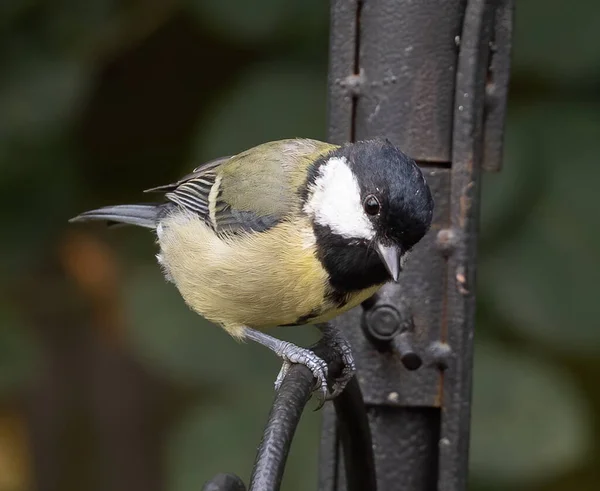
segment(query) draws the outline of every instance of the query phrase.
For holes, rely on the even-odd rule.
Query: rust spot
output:
[[[470,293],[467,287],[467,280],[464,266],[459,266],[456,271],[456,276],[455,276],[457,283],[457,287],[459,291],[462,295],[467,295]]]
[[[470,194],[472,188],[474,187],[475,183],[471,180],[464,188],[459,199],[459,224],[461,228],[464,228],[466,225],[467,218],[471,208],[472,200]]]
[[[471,175],[473,171],[473,166],[474,164],[472,155],[470,155],[468,159],[467,159],[465,163],[465,167],[467,171],[468,174]]]

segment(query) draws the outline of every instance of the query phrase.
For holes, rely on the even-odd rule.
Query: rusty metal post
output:
[[[432,230],[413,252],[399,285],[387,285],[376,299],[334,321],[349,335],[358,365],[358,379],[366,405],[372,436],[379,491],[459,491],[466,490],[468,460],[472,358],[474,326],[476,245],[479,204],[479,170],[500,168],[509,71],[513,10],[513,0],[332,0],[329,94],[329,140],[335,142],[386,136],[420,163],[433,190],[436,206]],[[336,414],[333,407],[326,407],[323,425],[319,489],[323,491],[347,490]]]

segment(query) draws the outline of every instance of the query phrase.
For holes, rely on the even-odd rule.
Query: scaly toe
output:
[[[316,391],[321,402],[319,407],[322,407],[328,395],[327,381],[328,369],[326,362],[316,355],[313,351],[288,343],[282,351],[281,356],[284,361],[282,368],[275,382],[275,386],[278,391],[284,378],[291,364],[300,364],[306,366],[312,373],[316,381],[314,390]]]
[[[356,367],[351,348],[347,340],[339,332],[335,332],[333,336],[329,340],[330,347],[339,353],[343,364],[343,369],[341,374],[334,382],[331,395],[328,398],[328,400],[334,399],[342,393],[348,383],[354,376],[356,372]]]
[[[332,387],[332,392],[330,396],[329,395],[329,400],[335,399],[337,397],[342,393],[347,385],[354,376],[355,374],[355,369],[353,365],[350,368],[347,364],[344,368],[340,377],[336,379]]]
[[[275,392],[279,390],[284,379],[288,372],[291,365],[289,361],[285,360],[284,359],[282,366],[274,383]]]

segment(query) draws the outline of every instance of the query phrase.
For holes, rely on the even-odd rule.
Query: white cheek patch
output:
[[[333,233],[348,238],[372,239],[375,235],[373,226],[363,209],[358,181],[349,166],[347,160],[343,157],[333,157],[320,167],[318,177],[309,189],[309,198],[304,208],[305,212],[314,218],[315,222],[320,225],[329,227]]]

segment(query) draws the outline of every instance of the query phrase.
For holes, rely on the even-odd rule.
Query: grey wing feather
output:
[[[220,189],[214,201],[214,212],[212,218],[209,197],[215,185],[217,174],[216,169],[211,169],[183,183],[172,191],[166,193],[165,197],[170,201],[185,209],[197,214],[218,234],[223,233],[231,234],[247,232],[259,232],[267,230],[277,224],[281,217],[266,215],[261,215],[248,210],[237,210],[224,201]]]
[[[272,215],[260,215],[251,211],[238,210],[226,204],[218,198],[216,206],[214,227],[217,232],[237,233],[242,232],[261,232],[269,229],[281,221],[281,217]]]
[[[135,225],[151,229],[155,228],[162,208],[161,205],[151,204],[137,204],[135,205],[123,205],[109,206],[85,212],[69,220],[71,222],[87,221],[96,220],[107,222],[110,224],[124,224]]]
[[[210,222],[209,197],[210,193],[215,183],[216,176],[216,172],[208,172],[185,182],[172,191],[165,194],[165,196],[168,200],[173,202],[186,209],[198,214],[203,217],[205,221]]]
[[[220,228],[217,224],[213,223],[210,216],[209,196],[215,183],[219,167],[230,159],[232,156],[227,156],[218,158],[202,164],[197,167],[190,173],[185,176],[174,183],[168,184],[145,190],[144,192],[161,192],[165,193],[165,198],[173,203],[202,217],[204,221],[216,231]],[[227,206],[218,201],[216,211],[217,223],[220,223],[220,218],[224,218],[228,215]],[[232,218],[223,225],[230,225],[235,229],[235,224],[238,220]]]
[[[231,156],[226,156],[224,157],[220,157],[204,163],[194,168],[192,172],[183,177],[176,182],[144,190],[145,193],[158,192],[166,193],[167,192],[176,190],[179,186],[216,168],[231,158]]]

